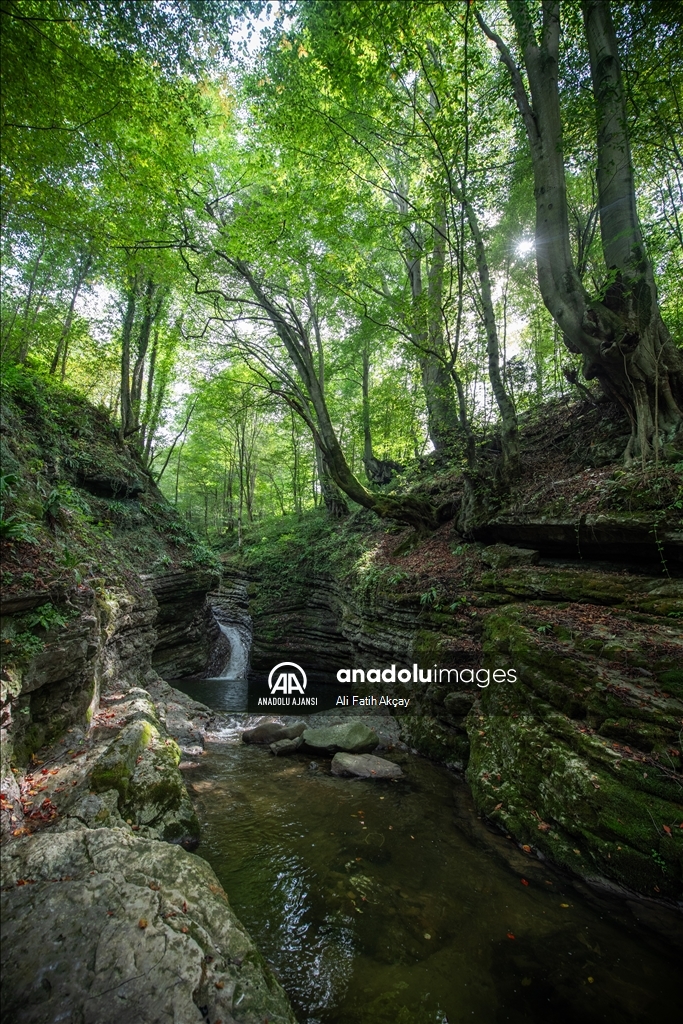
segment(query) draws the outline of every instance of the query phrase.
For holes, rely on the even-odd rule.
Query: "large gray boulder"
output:
[[[274,722],[266,722],[252,729],[244,731],[241,735],[242,741],[247,744],[269,745],[284,739],[295,739],[303,734],[306,727],[304,723],[298,723],[292,726],[286,727]]]
[[[81,1024],[119,1024],[130,1021],[164,1024],[201,1024],[205,1021],[241,1024],[297,1024],[286,996],[231,909],[216,876],[206,862],[174,845],[134,837],[117,828],[44,833],[12,843],[3,856],[2,930],[3,1017],[15,1024],[49,1024],[56,1021],[77,1021]]]
[[[362,778],[393,779],[401,777],[403,773],[399,765],[385,759],[369,754],[358,755],[340,752],[335,755],[332,761],[331,768],[332,774],[340,776],[353,776]]]
[[[379,739],[376,733],[361,722],[354,721],[337,725],[315,729],[306,729],[303,733],[303,740],[304,746],[308,751],[321,755],[332,755],[340,751],[357,754],[368,753],[375,749],[379,743]]]

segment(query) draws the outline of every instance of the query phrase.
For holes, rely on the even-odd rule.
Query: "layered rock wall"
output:
[[[588,878],[598,877],[651,896],[683,899],[683,785],[680,730],[683,719],[683,583],[666,577],[593,567],[587,562],[516,565],[493,570],[475,554],[466,592],[441,590],[438,601],[418,594],[395,594],[386,584],[361,590],[324,576],[311,581],[307,596],[269,601],[262,582],[250,585],[255,606],[252,664],[265,670],[285,657],[319,664],[335,674],[338,667],[380,667],[418,664],[423,669],[483,669],[480,687],[471,672],[437,672],[424,684],[354,684],[354,691],[411,695],[411,712],[400,716],[403,739],[422,752],[457,768],[465,769],[478,807],[522,844]]]

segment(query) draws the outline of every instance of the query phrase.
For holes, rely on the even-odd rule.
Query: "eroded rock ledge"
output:
[[[4,856],[2,892],[4,1012],[8,1021],[36,1024],[60,1020],[78,1020],[86,1024],[119,1024],[123,1021],[233,1024],[296,1024],[285,995],[232,911],[216,876],[204,861],[176,846],[135,837],[118,828],[80,829],[59,833],[49,832],[14,843]]]
[[[8,678],[3,729],[2,835],[3,1011],[12,1024],[45,1024],[62,1019],[91,1024],[135,1021],[219,1024],[296,1024],[287,998],[229,906],[227,897],[209,865],[188,851],[198,844],[199,825],[179,768],[182,758],[200,757],[213,712],[166,684],[150,665],[157,640],[157,600],[147,587],[138,594],[82,588],[68,628],[49,637],[40,656]],[[162,652],[169,651],[174,664],[203,658],[201,578],[185,573],[185,615],[176,632],[162,622]],[[58,704],[65,687],[75,696],[66,708]],[[53,706],[61,708],[57,722],[51,722],[47,710]],[[23,770],[18,754],[32,759]],[[175,573],[175,595],[183,590]]]
[[[370,690],[411,697],[410,712],[399,716],[402,739],[415,749],[466,773],[479,810],[519,844],[589,880],[602,880],[656,899],[683,900],[683,759],[680,729],[683,721],[683,582],[651,567],[635,571],[582,561],[566,562],[516,558],[492,568],[479,545],[461,545],[444,530],[413,556],[423,576],[408,580],[408,560],[375,552],[373,587],[324,576],[308,580],[307,594],[297,591],[290,602],[266,578],[253,584],[254,646],[252,664],[259,669],[291,653],[335,667],[387,665],[468,669],[420,685],[372,684]],[[477,668],[501,672],[505,683],[478,687],[470,672]],[[356,693],[367,692],[368,684],[355,684]]]

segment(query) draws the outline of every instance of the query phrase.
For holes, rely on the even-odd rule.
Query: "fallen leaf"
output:
[[[140,918],[138,924],[139,928],[141,929],[145,929],[148,925],[148,920],[144,918]]]
[[[531,848],[530,846],[525,844],[525,845],[522,846],[522,849],[526,852],[530,853],[531,852]]]
[[[508,931],[507,934],[507,938],[510,939],[515,939],[515,935],[512,932]]]
[[[215,983],[215,987],[218,989],[220,989],[224,988],[224,983],[223,981],[219,981]]]
[[[500,810],[502,807],[502,803],[498,803],[494,808],[494,812]]]
[[[529,883],[526,879],[522,878],[521,881],[521,882],[524,886],[528,886],[529,884]]]
[[[594,982],[594,978],[591,976],[590,975],[587,979],[588,983],[593,984]]]
[[[671,829],[668,825],[664,824],[663,827],[664,831],[670,836],[672,835]]]
[[[559,905],[563,908],[568,908],[569,906],[569,904],[563,903]]]

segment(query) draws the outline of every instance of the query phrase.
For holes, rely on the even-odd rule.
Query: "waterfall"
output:
[[[238,627],[223,624],[218,622],[219,627],[227,639],[230,645],[230,657],[219,678],[232,681],[242,679],[246,676],[248,657],[248,651]]]

